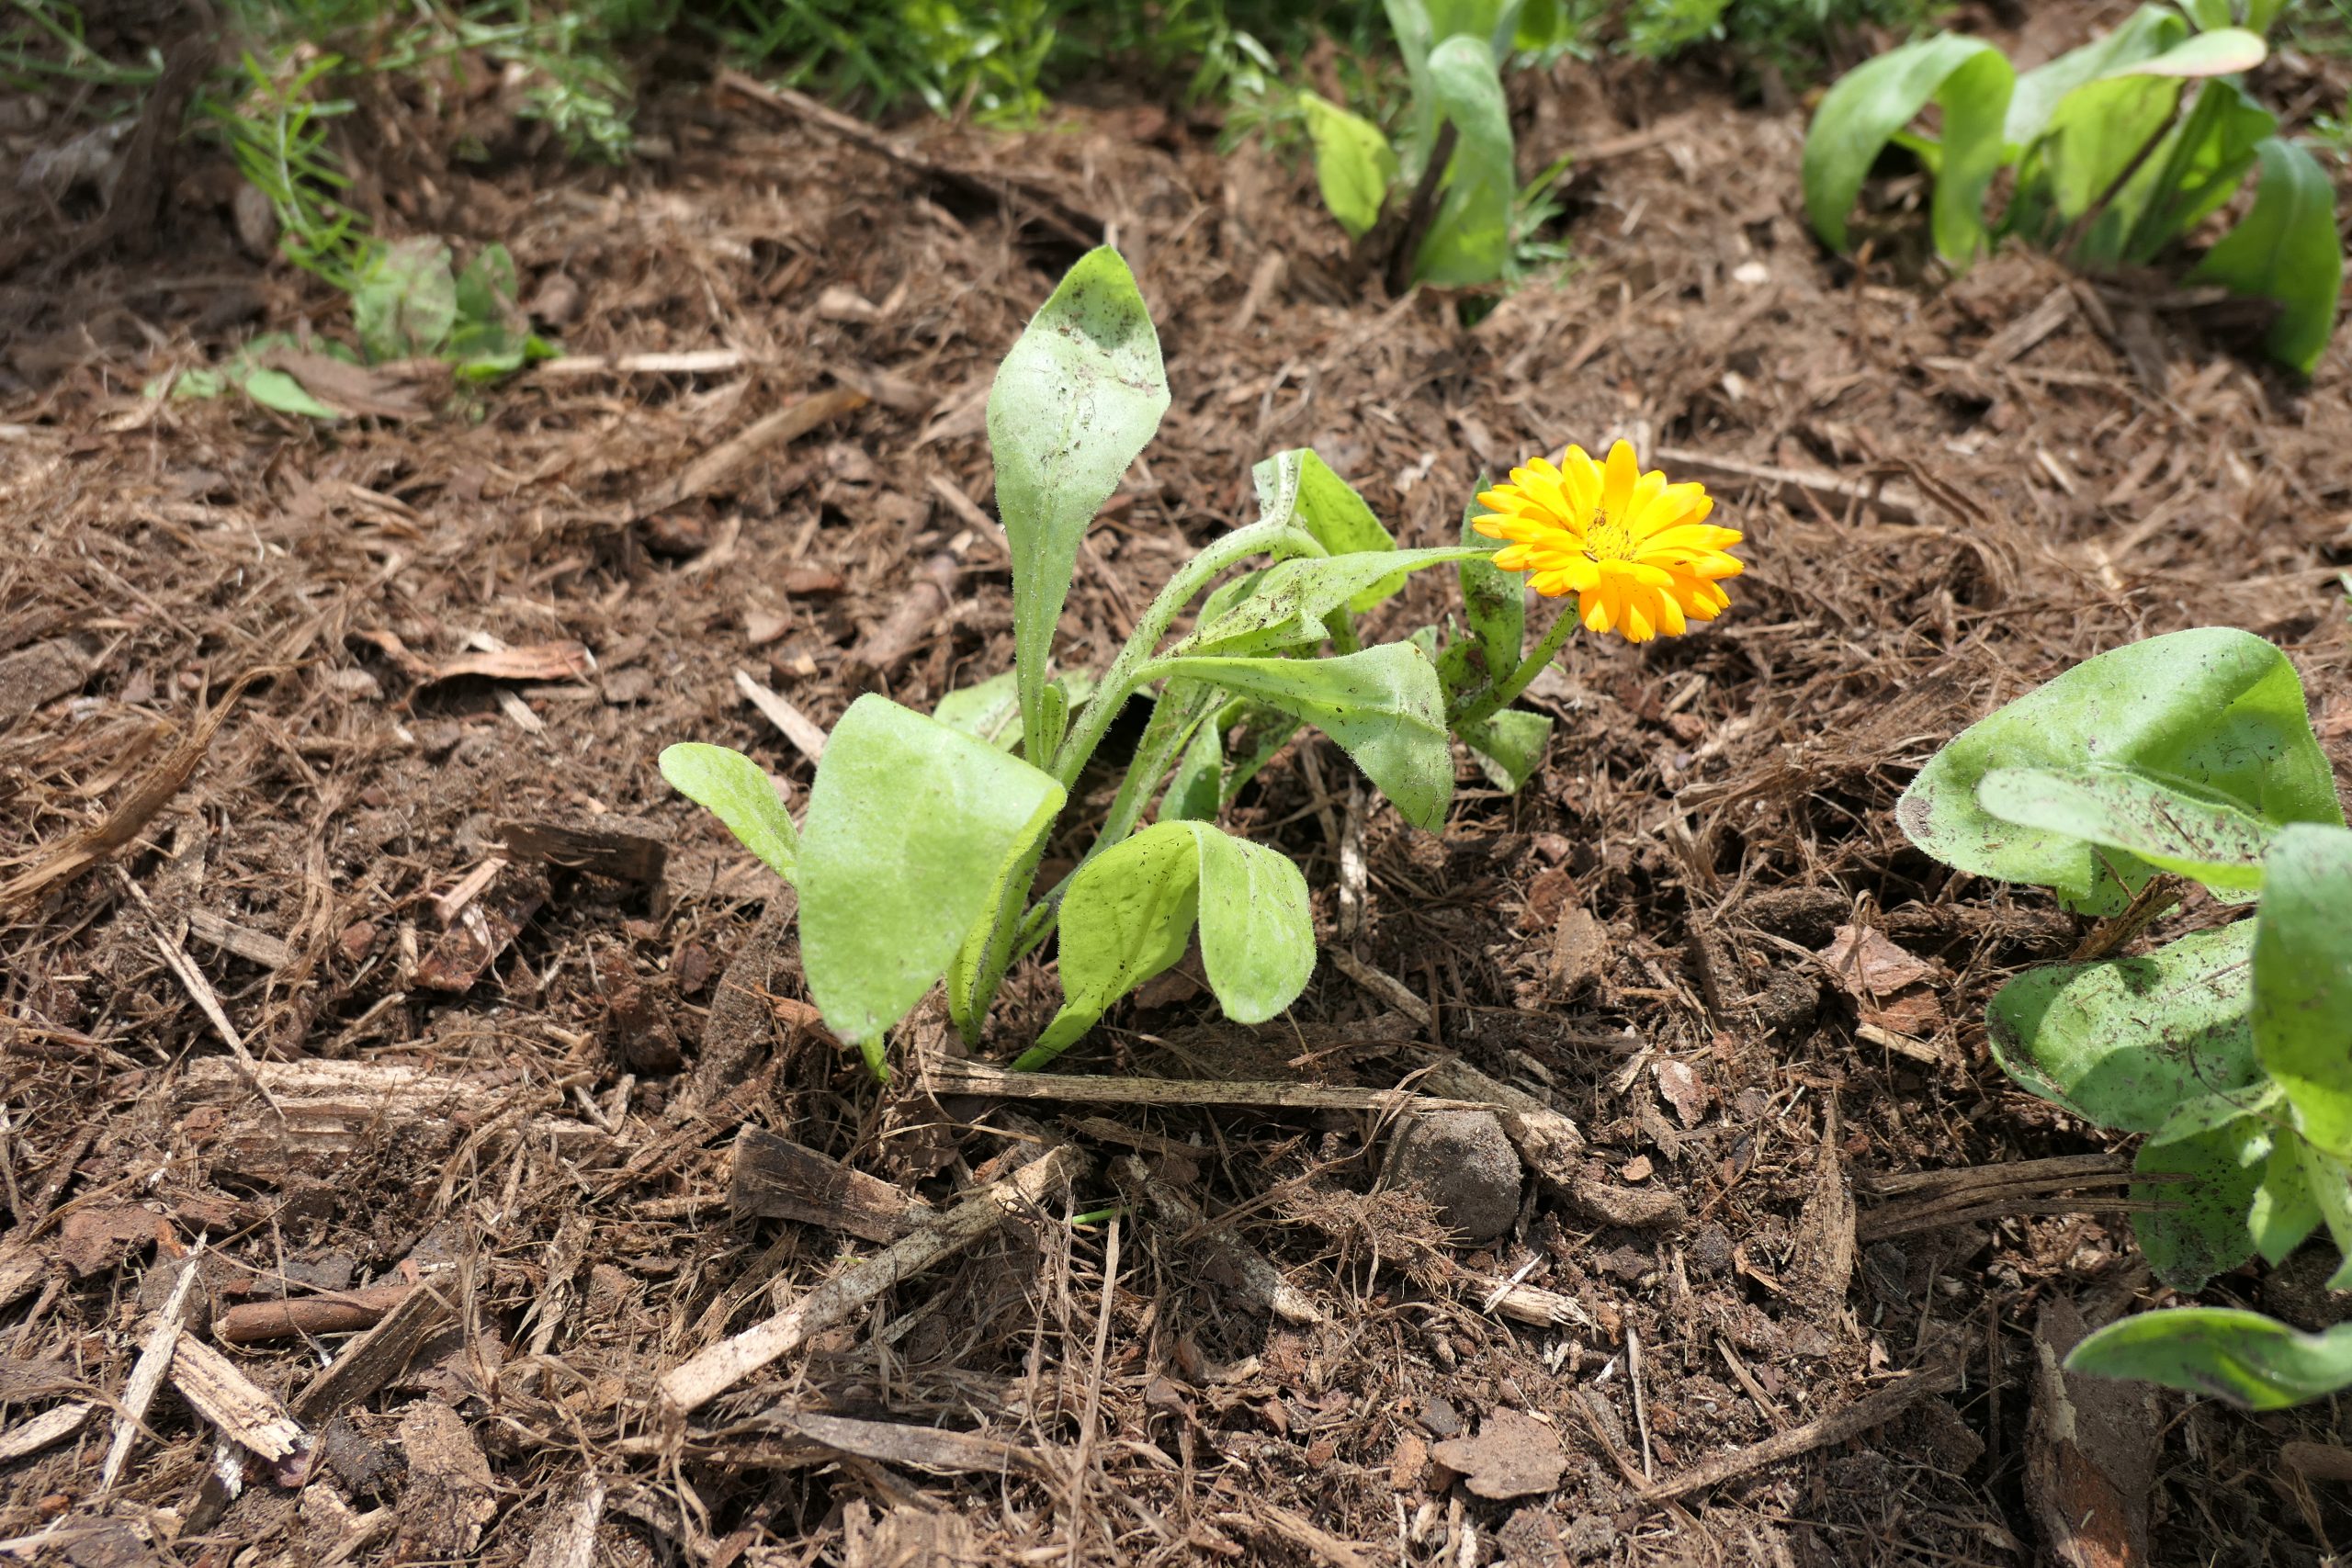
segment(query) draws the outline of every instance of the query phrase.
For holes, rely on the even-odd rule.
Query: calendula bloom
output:
[[[1545,597],[1577,593],[1578,618],[1594,634],[1617,629],[1633,643],[1685,632],[1688,620],[1712,620],[1730,603],[1719,581],[1741,572],[1744,564],[1726,551],[1743,538],[1742,533],[1706,523],[1713,502],[1700,483],[1669,484],[1663,471],[1642,472],[1631,444],[1619,440],[1600,465],[1577,446],[1568,446],[1562,466],[1539,457],[1510,471],[1510,480],[1477,496],[1489,513],[1473,518],[1477,533],[1509,542],[1492,558],[1499,570],[1528,572],[1530,585]]]

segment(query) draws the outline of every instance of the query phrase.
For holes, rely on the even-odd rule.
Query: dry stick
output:
[[[1660,446],[1653,452],[1654,460],[1675,473],[1719,483],[1749,483],[1777,491],[1792,490],[1820,501],[1871,505],[1894,523],[1917,525],[1926,521],[1919,501],[1885,491],[1880,483],[1848,480],[1826,472],[1791,469],[1713,456],[1688,449]]]
[[[1012,1072],[978,1063],[939,1060],[926,1066],[933,1091],[1083,1103],[1273,1107],[1279,1109],[1389,1113],[1401,1111],[1493,1110],[1487,1101],[1436,1099],[1400,1089],[1377,1090],[1277,1081],[1173,1080]]]
[[[251,683],[274,671],[252,671],[240,677],[218,703],[201,717],[194,728],[100,826],[79,836],[40,865],[0,886],[0,913],[8,912],[75,878],[132,843],[160,810],[187,784],[221,725]]]
[[[734,680],[740,693],[757,708],[812,763],[820,761],[827,743],[827,733],[792,703],[740,669],[734,672]]]
[[[236,1064],[247,1082],[282,1122],[286,1111],[261,1077],[258,1065],[239,1032],[232,1025],[209,982],[179,944],[159,931],[153,932],[155,944],[162,958],[230,1048]]]
[[[771,446],[794,440],[830,421],[866,405],[866,394],[849,388],[834,388],[808,397],[762,419],[694,461],[673,479],[653,487],[633,505],[632,516],[640,519],[699,496],[715,488],[741,466]]]
[[[695,1408],[853,1315],[895,1285],[963,1251],[1075,1176],[1088,1164],[1085,1154],[1064,1145],[1018,1172],[969,1196],[933,1224],[854,1265],[783,1312],[695,1356],[665,1375],[659,1383],[663,1403],[682,1413]]]
[[[869,674],[889,675],[932,631],[936,623],[954,605],[962,562],[952,549],[933,553],[905,584],[900,596],[884,619],[873,625],[847,656],[845,662],[855,677]]]
[[[1083,249],[1102,243],[1106,226],[1101,218],[1075,206],[1041,183],[1009,175],[942,164],[921,156],[864,123],[790,89],[768,86],[733,69],[721,69],[715,85],[792,116],[913,173],[1011,205],[1025,204],[1061,236]]]
[[[213,1325],[213,1336],[227,1345],[248,1345],[281,1339],[351,1332],[371,1327],[406,1299],[415,1287],[405,1283],[273,1301],[242,1303],[218,1315]]]
[[[1632,1393],[1632,1403],[1641,1446],[1642,1472],[1646,1483],[1654,1477],[1651,1438],[1646,1415],[1641,1339],[1637,1330],[1629,1325],[1626,1330],[1628,1379]]]
[[[1353,956],[1343,948],[1334,947],[1326,950],[1326,955],[1342,973],[1363,989],[1397,1010],[1423,1029],[1430,1028],[1434,1014],[1429,1004],[1394,976]]]
[[[121,1395],[114,1437],[103,1466],[97,1490],[102,1495],[110,1491],[119,1476],[151,1404],[171,1368],[187,1314],[190,1293],[202,1267],[204,1245],[202,1237],[181,1262],[181,1273],[163,1308],[156,1314]]]
[[[1105,1245],[1102,1297],[1092,1345],[1092,1364],[1076,1452],[1071,1466],[1071,1493],[1069,1511],[1069,1540],[1068,1562],[1075,1568],[1081,1551],[1083,1507],[1095,1437],[1099,1424],[1102,1382],[1116,1284],[1122,1231],[1121,1217],[1114,1213],[1109,1222]]]
[[[1642,1502],[1667,1503],[1883,1425],[1926,1397],[1957,1387],[1961,1371],[1954,1366],[1917,1373],[1900,1382],[1854,1401],[1825,1416],[1774,1435],[1741,1450],[1704,1461],[1676,1476],[1643,1490]]]

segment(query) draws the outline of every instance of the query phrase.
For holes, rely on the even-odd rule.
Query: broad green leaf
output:
[[[1399,162],[1379,127],[1313,93],[1303,90],[1298,97],[1314,147],[1318,186],[1327,207],[1351,238],[1360,238],[1376,223],[1389,189],[1399,175]]]
[[[1331,556],[1395,550],[1394,539],[1360,495],[1309,448],[1286,450],[1254,466],[1252,478],[1261,520],[1282,520],[1300,526]],[[1403,587],[1402,573],[1363,591],[1347,606],[1358,614],[1369,610]],[[1201,619],[1209,619],[1211,610],[1204,607]]]
[[[2200,30],[2225,28],[2232,25],[2230,0],[2183,0],[2182,8]]]
[[[2257,145],[2276,130],[2277,119],[2233,81],[2205,82],[2190,112],[2166,135],[2165,141],[2116,197],[2115,206],[2131,220],[2119,254],[2131,265],[2147,265],[2163,249],[2227,201],[2256,161]]]
[[[1989,1043],[2003,1068],[2027,1089],[2104,1128],[2152,1134],[2186,1100],[2211,1094],[2241,1094],[2261,1079],[2246,1018],[2253,924],[2243,922],[2182,937],[2147,955],[2032,969],[2007,984],[1994,998],[1987,1014]]]
[[[666,748],[658,758],[662,776],[682,794],[713,812],[741,842],[788,883],[797,882],[800,839],[770,776],[752,759],[725,747],[701,743],[682,743]]]
[[[1147,665],[1144,676],[1199,680],[1259,700],[1313,725],[1336,740],[1410,824],[1433,831],[1442,826],[1453,788],[1453,770],[1437,675],[1428,657],[1411,643],[1391,643],[1341,657],[1305,661],[1275,658],[1177,657]]]
[[[2154,637],[2094,657],[2008,705],[1955,738],[1918,774],[1897,806],[1897,821],[1915,844],[1949,865],[1990,878],[2051,886],[2072,907],[2097,915],[2114,914],[2154,871],[2137,856],[2068,834],[2006,823],[1982,807],[1975,793],[1985,773],[2006,766],[2070,773],[2090,766],[2133,773],[2211,800],[2226,802],[2276,825],[2296,820],[2342,824],[2329,764],[2312,734],[2295,669],[2279,650],[2248,632],[2211,626]]]
[[[1508,105],[1487,41],[1463,34],[1440,42],[1429,57],[1430,87],[1443,118],[1455,125],[1458,134],[1434,219],[1413,260],[1415,280],[1441,287],[1473,287],[1495,282],[1506,275],[1510,258],[1510,212],[1518,186]]]
[[[2299,1137],[2275,1134],[2262,1185],[2255,1193],[2246,1219],[2248,1232],[2260,1257],[2274,1267],[2282,1262],[2319,1226],[2323,1218],[2307,1179],[2303,1156],[2310,1147]]]
[[[2179,1102],[2158,1128],[2147,1135],[2146,1145],[2156,1145],[2203,1135],[2248,1116],[2272,1118],[2284,1100],[2276,1087],[2259,1081],[2238,1093],[2200,1095]]]
[[[2343,255],[2335,226],[2333,186],[2324,167],[2301,147],[2272,138],[2257,145],[2261,171],[2255,204],[2245,219],[2215,245],[2189,275],[2189,282],[2219,284],[2237,294],[2276,299],[2281,309],[2266,339],[2265,348],[2274,358],[2309,376],[2331,336],[2343,275]]]
[[[2021,149],[2040,136],[2062,99],[2085,84],[2165,52],[2188,34],[2188,24],[2170,6],[2144,5],[2122,24],[2091,42],[2018,76],[2005,118],[2004,136],[2014,149]]]
[[[507,247],[495,243],[480,251],[455,280],[455,300],[459,321],[506,325],[515,308],[520,287],[516,268]]]
[[[2256,1117],[2242,1117],[2210,1131],[2141,1148],[2133,1168],[2142,1177],[2161,1176],[2185,1179],[2134,1183],[2129,1196],[2161,1206],[2133,1214],[2133,1232],[2143,1255],[2156,1278],[2177,1290],[2190,1291],[2243,1262],[2255,1248],[2250,1215],[2269,1176],[2276,1141],[2273,1124]]]
[[[2252,1037],[2256,1055],[2294,1106],[2294,1122],[2308,1141],[2338,1158],[2352,1156],[2352,830],[2299,824],[2281,830],[2272,849],[2252,951]]]
[[[2327,1228],[2340,1256],[2339,1267],[2325,1283],[2330,1290],[2343,1290],[2352,1286],[2352,1178],[2342,1160],[2335,1158],[2291,1134],[2280,1134],[2282,1141],[2292,1141],[2299,1157],[2309,1197]]]
[[[2225,894],[2247,898],[2263,885],[2262,859],[2277,829],[2233,804],[2205,800],[2136,772],[2090,767],[2069,771],[2010,768],[1989,771],[1978,784],[1977,801],[1990,814],[2011,823],[2068,836],[2129,852],[2156,867],[2184,875]]]
[[[803,961],[812,998],[837,1037],[859,1045],[879,1067],[879,1034],[910,1011],[993,908],[1009,872],[1064,803],[1064,790],[1051,776],[931,718],[869,694],[854,702],[830,736],[803,824],[799,860]]]
[[[1438,110],[1430,73],[1429,61],[1438,40],[1433,22],[1424,0],[1383,0],[1407,73],[1408,88],[1400,155],[1401,175],[1407,181],[1418,180],[1427,162],[1437,130]]]
[[[2286,7],[2289,0],[2247,0],[2244,25],[2249,29],[2267,37],[2274,22]]]
[[[1472,640],[1467,646],[1476,651],[1480,689],[1514,672],[1521,658],[1525,631],[1525,576],[1500,571],[1488,555],[1463,561],[1457,569],[1458,584]],[[1487,488],[1482,476],[1462,521],[1462,540],[1465,546],[1483,540],[1473,526],[1473,519],[1485,512],[1474,496]],[[1454,691],[1449,682],[1449,699],[1470,694]]]
[[[2126,73],[2104,77],[2075,90],[2059,104],[2043,133],[2021,163],[2018,180],[2037,220],[2029,229],[2013,214],[2009,227],[2045,245],[2059,243],[2065,229],[2106,196],[2172,120],[2179,98],[2180,82],[2170,77]],[[2107,233],[2095,231],[2083,242],[2085,251],[2120,252],[2121,219],[2110,210],[2100,220]]]
[[[949,1017],[967,1043],[978,1045],[983,1035],[986,1017],[1012,960],[1055,814],[1047,812],[1034,823],[1028,837],[1010,849],[999,872],[988,911],[971,927],[944,974]]]
[[[415,238],[375,244],[352,289],[353,321],[371,362],[436,355],[447,343],[458,317],[458,299],[447,244],[433,238]]]
[[[1170,400],[1156,332],[1131,272],[1116,252],[1105,247],[1088,253],[1068,273],[1000,366],[989,397],[987,420],[995,467],[997,500],[1012,558],[1017,684],[1024,727],[1032,741],[1038,736],[1054,635],[1068,594],[1080,542],[1094,516],[1156,429]],[[1031,757],[1047,756],[1033,743],[1024,749]]]
[[[2260,34],[2235,27],[2222,27],[2183,40],[2151,59],[2120,68],[2133,73],[2191,79],[2234,74],[2254,69],[2265,60],[2268,51]]]
[[[2081,1341],[2066,1359],[2066,1369],[2104,1377],[2139,1379],[2188,1393],[2211,1396],[2249,1410],[2273,1410],[2320,1399],[2352,1385],[2352,1324],[2340,1325],[2317,1335],[2306,1334],[2260,1314],[2237,1309],[2188,1307],[2139,1313],[2105,1326]]]
[[[1883,148],[1932,100],[1943,109],[1941,171],[1932,197],[1932,226],[1938,253],[1955,266],[1965,266],[1987,247],[1988,237],[1982,211],[1985,190],[2005,160],[2002,128],[2016,76],[1998,51],[1978,39],[1946,33],[1881,55],[1850,72],[1826,93],[1809,128],[1802,165],[1806,210],[1816,231],[1837,251],[1848,249],[1848,218],[1868,174]]]
[[[1171,653],[1244,653],[1317,644],[1327,637],[1326,616],[1347,608],[1367,590],[1424,568],[1492,555],[1492,546],[1485,545],[1287,559],[1261,573],[1253,593],[1214,619],[1204,618],[1193,634],[1172,648]]]
[[[1455,732],[1470,750],[1493,786],[1513,795],[1541,768],[1555,724],[1549,716],[1507,707],[1476,723],[1458,726]]]
[[[1276,850],[1233,838],[1206,822],[1162,821],[1092,858],[1074,876],[1063,902],[1058,958],[1066,1004],[1033,1048],[1014,1062],[1016,1071],[1038,1068],[1083,1035],[1118,998],[1181,960],[1197,920],[1205,976],[1227,1017],[1243,1023],[1263,1022],[1291,1005],[1312,974],[1316,949],[1304,875]]]

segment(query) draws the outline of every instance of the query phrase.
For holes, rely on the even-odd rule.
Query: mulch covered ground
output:
[[[393,223],[510,245],[567,362],[464,398],[380,379],[351,393],[415,404],[325,425],[140,393],[149,376],[218,357],[250,323],[341,330],[335,297],[236,251],[220,186],[185,170],[160,255],[23,265],[0,298],[0,820],[6,960],[0,1178],[0,1551],[79,1563],[1256,1562],[2027,1562],[2062,1536],[2088,1562],[2315,1563],[2352,1532],[2330,1407],[2265,1418],[2053,1374],[2070,1331],[2146,1299],[2110,1147],[2007,1083],[1984,1047],[1984,998],[2080,935],[2044,897],[1951,876],[1903,842],[1888,808],[1951,733],[2080,658],[2140,636],[2218,622],[2273,637],[2301,668],[2324,743],[2352,783],[2352,406],[2342,345],[2305,387],[2262,367],[2205,302],[2004,254],[1954,285],[1922,276],[1897,217],[1861,271],[1820,253],[1799,217],[1800,116],[1740,109],[1713,83],[1570,63],[1524,95],[1527,163],[1581,149],[1566,231],[1577,261],[1464,328],[1454,299],[1355,287],[1306,175],[1151,107],[1074,112],[1020,138],[917,125],[895,163],[744,92],[681,93],[626,174],[384,164]],[[1406,829],[1320,739],[1285,750],[1231,819],[1306,866],[1328,957],[1287,1019],[1245,1030],[1177,971],[1057,1066],[1135,1079],[1099,1102],[1006,1097],[928,1012],[903,1032],[887,1088],[820,1036],[800,987],[787,894],[653,771],[673,740],[733,744],[806,793],[809,736],[865,689],[919,707],[1011,663],[1011,604],[980,415],[993,366],[1093,224],[1133,262],[1159,321],[1175,405],[1091,537],[1064,622],[1066,662],[1101,666],[1175,563],[1249,514],[1252,462],[1312,445],[1414,546],[1449,540],[1475,477],[1543,449],[1626,436],[1677,476],[1707,479],[1752,563],[1717,626],[1645,648],[1580,639],[1528,700],[1559,720],[1546,769],[1510,798],[1469,765],[1442,836]],[[796,1303],[1050,1145],[1071,1171],[954,1255],[835,1314],[681,1421],[656,1399],[664,1373]],[[1517,1153],[1417,1160],[1383,1091],[1460,1062],[1520,1096]],[[2211,1292],[2302,1322],[2327,1312],[2305,1258]],[[1010,982],[984,1059],[1010,1060],[1058,997],[1035,961]],[[1399,636],[1448,612],[1451,581],[1426,573],[1369,630]],[[1500,1234],[1465,1240],[1457,1224],[1500,1182]],[[2346,84],[2295,65],[2276,85],[2312,102]],[[1272,1105],[1266,1083],[1325,1086],[1319,1106]]]

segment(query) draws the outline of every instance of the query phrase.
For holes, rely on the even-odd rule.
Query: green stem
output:
[[[1482,722],[1515,700],[1552,660],[1579,624],[1578,617],[1572,606],[1563,609],[1536,648],[1531,651],[1515,671],[1457,714],[1450,716],[1450,727],[1456,730]]]
[[[1206,547],[1170,579],[1147,610],[1088,703],[1080,712],[1050,770],[1066,789],[1071,788],[1114,717],[1138,682],[1136,676],[1178,614],[1218,573],[1251,555],[1282,543],[1300,554],[1325,554],[1311,536],[1283,521],[1267,521],[1244,527]]]

